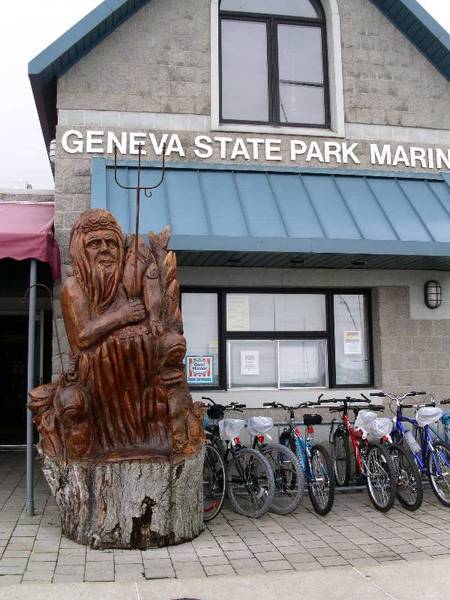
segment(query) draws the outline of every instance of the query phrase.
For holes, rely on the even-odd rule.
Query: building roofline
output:
[[[131,16],[151,0],[104,0],[102,3],[31,60],[28,66],[28,72],[46,147],[55,136],[57,120],[57,79],[61,76]],[[416,0],[370,0],[413,44],[441,73],[450,82],[450,36]]]

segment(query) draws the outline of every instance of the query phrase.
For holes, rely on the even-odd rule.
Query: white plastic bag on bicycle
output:
[[[443,414],[443,410],[438,407],[433,407],[430,406],[426,407],[422,407],[418,410],[416,414],[416,418],[418,425],[422,427],[426,425],[430,425],[439,421]]]
[[[393,426],[393,422],[391,418],[385,417],[378,417],[370,421],[367,432],[367,438],[369,442],[377,442],[386,437],[389,437]]]
[[[369,431],[370,423],[377,418],[377,414],[372,411],[364,409],[359,411],[354,424],[354,427],[361,430],[366,433]]]
[[[242,419],[223,418],[219,423],[219,430],[221,439],[225,441],[232,441],[234,438],[239,436],[239,434],[246,425],[246,420]]]
[[[248,418],[247,422],[250,433],[253,436],[262,435],[268,433],[273,427],[273,417],[257,416],[252,417]]]

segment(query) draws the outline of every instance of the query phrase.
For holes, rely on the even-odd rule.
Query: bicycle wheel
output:
[[[219,513],[222,507],[225,495],[225,467],[221,456],[217,449],[212,444],[205,444],[205,453],[203,469],[203,495],[204,521],[210,521]]]
[[[369,498],[376,509],[382,512],[386,512],[391,509],[394,503],[396,494],[396,475],[392,461],[388,452],[380,444],[371,444],[367,452],[366,465],[366,481]]]
[[[229,462],[226,469],[226,487],[229,499],[235,511],[245,516],[257,518],[268,512],[272,503],[275,491],[274,477],[268,460],[259,452],[250,448],[239,448]]]
[[[423,491],[420,473],[416,463],[410,452],[397,444],[392,444],[388,449],[396,475],[397,481],[397,498],[402,506],[408,510],[415,511],[421,506],[423,498]]]
[[[442,442],[433,443],[434,452],[430,452],[427,459],[428,475],[432,489],[439,501],[445,506],[450,507],[450,446]]]
[[[275,494],[269,511],[282,515],[286,515],[297,509],[302,499],[304,491],[304,474],[297,457],[291,450],[282,444],[274,443],[270,443],[260,449],[260,450],[268,461],[271,467],[274,476],[275,488]]]
[[[326,515],[331,509],[334,501],[335,491],[335,485],[333,467],[333,463],[327,450],[322,446],[318,444],[312,447],[311,451],[311,455],[308,460],[309,464],[308,490],[311,502],[315,511],[321,515]]]
[[[333,439],[333,463],[336,485],[341,487],[346,486],[349,484],[351,476],[351,456],[350,443],[348,433],[344,430],[339,428],[334,432]]]

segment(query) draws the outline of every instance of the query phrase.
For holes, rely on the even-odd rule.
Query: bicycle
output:
[[[274,478],[270,464],[263,454],[254,449],[243,446],[240,441],[239,434],[246,425],[246,421],[242,419],[227,419],[223,417],[227,410],[234,410],[241,411],[246,405],[234,403],[227,405],[216,404],[211,398],[201,397],[209,403],[206,416],[214,422],[206,421],[204,426],[207,439],[205,448],[204,477],[204,514],[209,521],[216,516],[222,507],[226,492],[234,510],[238,513],[249,517],[258,518],[264,514],[270,509],[275,493],[275,485]]]
[[[300,504],[303,496],[305,484],[303,471],[295,453],[284,445],[272,441],[268,433],[273,427],[273,419],[269,417],[256,416],[249,418],[247,422],[250,434],[253,438],[252,447],[262,453],[268,460],[274,474],[275,488],[275,493],[270,512],[282,515],[286,515],[296,510]],[[265,436],[269,438],[270,442],[266,442]]]
[[[380,397],[386,397],[390,399],[389,407],[393,402],[397,403],[392,436],[399,446],[405,440],[413,455],[419,472],[426,475],[437,498],[444,505],[450,508],[450,446],[441,441],[437,441],[430,432],[430,425],[439,421],[442,416],[443,412],[433,401],[420,404],[412,404],[401,402],[406,398],[426,394],[426,392],[409,392],[405,394],[396,396],[387,392],[382,391],[369,395]],[[420,432],[420,444],[415,438],[411,431],[405,427],[403,423],[409,423]],[[402,413],[404,408],[411,408],[416,411],[415,418],[408,417]],[[449,404],[450,400],[442,400],[441,404]],[[435,410],[427,411],[430,407]]]
[[[278,402],[263,403],[264,407],[281,408],[289,412],[289,423],[280,436],[280,444],[291,449],[296,454],[305,477],[311,502],[315,511],[322,516],[328,514],[334,503],[335,490],[331,457],[326,449],[321,444],[314,444],[314,425],[322,423],[322,417],[318,415],[304,414],[303,421],[307,428],[305,438],[303,439],[300,428],[295,425],[295,410],[308,407],[315,406],[315,404],[308,402],[301,403],[297,406],[287,406]]]
[[[371,405],[367,399],[358,399],[349,397],[341,398],[322,399],[322,394],[318,400],[319,406],[326,403],[341,404],[337,407],[329,407],[330,412],[342,413],[341,422],[334,430],[334,421],[330,433],[330,441],[333,445],[334,473],[338,485],[343,486],[348,485],[351,477],[351,466],[352,454],[355,460],[356,474],[365,478],[369,498],[376,509],[382,512],[386,512],[392,508],[395,500],[397,486],[395,469],[388,451],[378,440],[383,438],[387,429],[387,422],[381,429],[368,439],[370,423],[376,420],[376,413],[368,414],[367,408],[377,411],[384,410],[384,407]],[[351,424],[348,415],[350,408],[357,418],[354,425]],[[359,403],[359,406],[350,406],[355,402]],[[365,413],[361,414],[362,409],[366,409]],[[361,403],[369,404],[361,407]]]

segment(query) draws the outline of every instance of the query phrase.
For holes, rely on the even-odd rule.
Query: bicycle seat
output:
[[[246,425],[246,420],[241,419],[223,418],[219,423],[219,428],[221,440],[230,441],[237,437],[242,430]]]
[[[303,423],[308,426],[321,424],[323,419],[322,415],[318,414],[304,414],[303,417]]]
[[[213,405],[209,405],[207,409],[207,415],[209,418],[214,420],[221,419],[224,413],[224,407],[220,405],[215,404]]]
[[[255,416],[247,419],[248,428],[252,436],[262,435],[270,431],[273,427],[273,419],[270,417],[259,416]]]
[[[439,421],[443,414],[443,410],[438,407],[426,406],[419,409],[416,414],[416,418],[418,425],[422,427],[426,425],[430,425]]]

